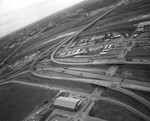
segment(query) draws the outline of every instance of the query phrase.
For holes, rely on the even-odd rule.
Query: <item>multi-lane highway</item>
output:
[[[92,94],[84,95],[88,97],[88,101],[81,110],[80,109],[81,114],[78,112],[75,117],[72,113],[66,115],[72,117],[72,114],[75,119],[91,120],[96,121],[99,119],[92,118],[89,113],[92,108],[99,100],[111,103],[118,106],[122,107],[132,112],[141,117],[146,121],[150,121],[149,110],[150,112],[150,101],[143,96],[136,93],[132,90],[143,92],[150,93],[150,83],[146,80],[147,81],[142,81],[131,78],[124,77],[115,75],[117,71],[122,67],[119,66],[123,64],[142,65],[148,65],[150,62],[148,58],[144,59],[139,59],[135,58],[131,60],[126,58],[128,53],[134,48],[137,42],[138,36],[135,40],[134,36],[135,32],[133,32],[129,38],[125,38],[119,41],[121,42],[115,41],[113,43],[117,43],[120,46],[124,48],[119,50],[120,52],[116,59],[104,57],[99,59],[99,55],[85,56],[81,57],[77,56],[59,57],[57,56],[59,51],[67,50],[72,49],[71,45],[76,42],[79,36],[84,32],[92,27],[98,22],[104,19],[108,15],[112,12],[124,5],[128,3],[128,0],[123,0],[114,5],[110,6],[106,9],[105,13],[98,17],[94,20],[88,24],[77,30],[67,33],[63,33],[49,40],[32,47],[32,46],[27,50],[22,53],[15,55],[18,50],[22,47],[24,43],[5,59],[4,59],[3,63],[7,61],[12,58],[14,59],[28,55],[37,51],[41,48],[47,48],[37,56],[32,62],[33,63],[28,64],[29,70],[30,71],[24,70],[23,72],[23,68],[19,70],[15,70],[7,74],[0,77],[1,81],[1,85],[8,83],[17,83],[25,85],[34,86],[51,89],[52,87],[48,85],[37,83],[23,81],[11,80],[12,76],[14,80],[14,78],[24,74],[29,73],[37,78],[68,81],[73,82],[89,84],[96,86],[95,90]],[[134,99],[135,102],[143,106],[141,109],[134,107],[135,105],[130,102],[124,100],[120,101],[123,96],[127,96],[130,99]],[[36,114],[37,110],[33,112],[24,119],[24,121],[28,121],[32,116]],[[102,95],[107,93],[106,89],[107,90],[111,90],[110,93],[115,91],[114,95]],[[117,97],[113,97],[116,93],[123,95],[120,99]],[[65,113],[61,110],[56,109],[55,112],[63,114]],[[45,108],[49,108],[50,104],[49,106],[43,108],[39,108],[38,111],[44,110]],[[104,42],[105,48],[107,44],[113,44],[110,42]],[[81,49],[89,47],[89,45],[81,47],[77,49]],[[55,89],[63,90],[63,88],[56,87]],[[126,73],[127,76],[132,74]],[[52,42],[57,41],[57,44]],[[126,46],[130,43],[130,46]],[[69,91],[66,88],[65,91]],[[82,95],[84,94],[78,93]],[[83,111],[86,110],[86,112]]]

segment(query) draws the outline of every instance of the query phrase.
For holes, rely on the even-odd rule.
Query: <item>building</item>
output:
[[[144,27],[149,27],[150,25],[150,21],[147,21],[139,23],[137,27],[139,28]]]
[[[148,30],[149,28],[150,30],[150,21],[145,21],[147,22],[142,22],[137,25],[137,30],[135,31],[143,31],[143,32]]]
[[[54,107],[68,110],[72,111],[76,111],[81,104],[82,103],[81,99],[77,98],[69,97],[65,97],[59,96],[61,97],[56,98],[55,102],[53,103]]]

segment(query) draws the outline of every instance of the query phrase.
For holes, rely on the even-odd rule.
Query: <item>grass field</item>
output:
[[[150,66],[148,65],[120,65],[114,76],[123,78],[132,79],[138,81],[146,82],[150,82]]]
[[[89,113],[90,116],[95,118],[108,120],[111,121],[144,121],[143,119],[137,116],[131,112],[123,108],[111,103],[103,101],[97,101],[94,106]]]
[[[137,100],[131,97],[120,92],[115,91],[110,89],[106,89],[102,94],[102,96],[111,98],[117,100],[130,106],[136,109],[144,114],[148,116],[150,116],[150,109],[148,108],[143,104]]]
[[[6,84],[1,86],[0,87],[0,121],[20,121],[22,120],[35,109],[43,105],[45,101],[47,101],[51,100],[55,97],[58,92],[59,91],[53,90],[49,90],[41,88],[34,87],[22,85],[16,84]]]

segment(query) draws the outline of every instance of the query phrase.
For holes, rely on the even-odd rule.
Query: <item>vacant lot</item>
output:
[[[97,102],[96,102],[94,106],[90,112],[89,111],[89,115],[95,118],[103,119],[111,121],[145,121],[139,117],[135,115],[131,112],[123,108],[111,103],[103,101],[99,101]]]
[[[5,84],[7,85],[0,86],[0,121],[20,121],[22,120],[28,115],[35,109],[44,104],[44,102],[48,101],[53,99],[58,92],[58,91],[53,90],[49,90],[41,88],[33,87],[24,85],[14,84]]]
[[[150,78],[150,66],[148,65],[120,65],[115,75],[114,76],[123,78],[132,79],[138,81],[146,82],[150,82],[149,80]]]

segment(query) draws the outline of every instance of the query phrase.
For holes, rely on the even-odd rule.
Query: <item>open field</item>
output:
[[[102,94],[103,97],[106,97],[114,99],[124,103],[130,106],[135,108],[136,109],[140,111],[144,114],[148,116],[150,116],[150,109],[143,104],[137,100],[131,97],[120,92],[109,89],[106,89]]]
[[[0,108],[0,121],[20,121],[22,120],[35,109],[36,109],[41,106],[47,101],[49,101],[53,99],[56,95],[58,92],[59,91],[51,90],[46,90],[48,89],[34,87],[17,84],[6,84],[0,86]]]
[[[144,82],[150,82],[149,78],[150,80],[150,66],[148,65],[120,65],[114,76],[120,77],[124,78],[131,79]]]
[[[145,120],[137,116],[131,112],[121,107],[119,107],[119,106],[112,103],[99,100],[99,101],[96,102],[94,106],[89,113],[90,116],[98,119],[102,119],[112,121],[143,121]]]

